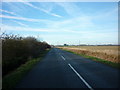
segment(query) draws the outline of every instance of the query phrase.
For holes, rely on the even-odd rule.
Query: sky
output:
[[[38,38],[39,40],[48,42],[49,44],[56,45],[71,44],[69,45],[88,44],[94,44],[92,45],[99,44],[118,44],[118,3],[116,2],[25,2],[21,0],[21,2],[2,2],[0,6],[2,6],[0,9],[0,18],[2,18],[2,23],[0,23],[0,25],[2,28],[2,32],[6,30],[6,33],[18,34],[25,37],[29,36],[33,36]]]

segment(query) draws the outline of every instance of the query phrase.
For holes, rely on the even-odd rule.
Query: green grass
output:
[[[24,64],[19,67],[14,71],[4,77],[3,76],[2,83],[2,89],[5,90],[9,90],[14,88],[17,84],[23,77],[23,75],[24,77],[26,73],[30,71],[33,67],[33,65],[34,67],[36,63],[37,64],[41,59],[42,61],[42,59],[46,54],[49,50],[47,50],[41,54],[39,58],[32,59],[28,61]]]
[[[102,59],[96,57],[90,56],[88,56],[84,54],[79,54],[75,52],[63,49],[61,49],[71,53],[76,54],[83,57],[96,61],[110,66],[116,68],[120,69],[120,63],[116,63]]]

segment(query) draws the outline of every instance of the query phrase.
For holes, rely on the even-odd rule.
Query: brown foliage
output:
[[[41,54],[48,48],[50,48],[50,45],[45,42],[41,42],[36,39],[37,38],[31,37],[27,37],[25,38],[15,35],[2,34],[1,36],[2,42],[2,64],[3,72],[3,76],[5,75],[16,68],[20,65],[24,63],[31,58],[33,58],[37,57]]]

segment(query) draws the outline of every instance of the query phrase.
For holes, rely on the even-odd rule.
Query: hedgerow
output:
[[[44,52],[47,48],[51,48],[51,47],[48,43],[39,41],[38,39],[37,41],[37,38],[29,36],[30,37],[21,37],[18,35],[10,35],[3,33],[2,32],[0,39],[2,39],[2,70],[3,68],[2,72],[3,76],[12,71],[18,67],[22,64],[24,64],[24,63],[32,58],[33,58],[39,57],[40,53],[41,55],[43,51]]]

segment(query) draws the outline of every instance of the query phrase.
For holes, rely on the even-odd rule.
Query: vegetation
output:
[[[40,55],[48,48],[50,48],[50,45],[45,42],[38,41],[35,37],[21,37],[17,35],[9,35],[4,33],[1,35],[2,43],[2,69],[3,69],[2,71],[3,77],[9,73],[14,70],[21,65],[30,60],[33,58],[36,58],[40,56],[38,55]]]
[[[118,52],[114,57],[115,57],[116,55],[117,59],[113,58],[112,57],[114,56],[110,55],[109,55],[103,52],[103,53],[96,52],[92,50],[91,51],[91,52],[86,50],[84,47],[84,49],[82,48],[83,49],[78,48],[80,49],[73,47],[75,48],[71,47],[57,47],[60,48],[69,52],[82,56],[93,60],[96,61],[109,65],[116,68],[120,68],[120,61],[118,60],[118,55],[119,57]],[[110,58],[114,60],[112,61],[108,60],[109,57]],[[102,58],[97,56],[101,56],[98,54],[101,54]],[[96,49],[96,46],[92,46],[92,48],[95,47]],[[105,48],[104,46],[100,46],[100,47]],[[86,46],[89,47],[90,50],[90,46]],[[113,45],[112,49],[114,47],[115,48]],[[106,45],[107,49],[109,46],[107,47]],[[105,58],[106,56],[107,58]],[[104,49],[103,50],[104,52]]]
[[[49,50],[47,50],[43,52],[39,57],[40,58],[32,59],[28,61],[24,64],[23,64],[14,71],[7,75],[3,78],[3,88],[2,86],[3,90],[6,90],[13,89],[22,78],[29,70],[31,70],[32,67],[44,57]]]
[[[79,54],[84,54],[90,56],[91,56],[102,59],[113,62],[118,63],[120,63],[120,61],[118,59],[119,55],[120,57],[119,52],[119,46],[68,46],[64,47],[58,47],[66,50],[69,50],[75,52]]]

